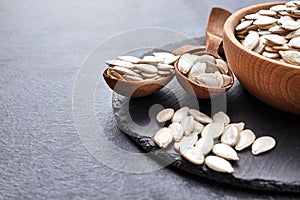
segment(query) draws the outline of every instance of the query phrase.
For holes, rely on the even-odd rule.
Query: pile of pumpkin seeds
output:
[[[109,66],[107,73],[110,77],[115,79],[127,81],[150,81],[162,79],[169,75],[173,73],[174,69],[173,63],[178,60],[179,56],[176,56],[171,53],[165,52],[153,52],[153,56],[145,56],[142,58],[131,56],[120,56],[113,60],[105,61]]]
[[[178,70],[184,75],[192,81],[198,84],[212,88],[222,88],[227,86],[233,81],[231,77],[227,75],[229,71],[227,64],[221,59],[217,59],[212,56],[207,54],[201,55],[194,55],[189,53],[185,53],[179,58],[178,65]]]
[[[243,45],[247,48],[268,58],[275,59],[279,61],[295,65],[300,66],[300,1],[290,1],[283,5],[277,5],[273,6],[268,10],[261,10],[256,13],[249,14],[242,18],[240,24],[235,28],[236,36]]]
[[[251,129],[245,129],[245,123],[241,122],[237,123],[231,123],[228,115],[223,112],[215,113],[212,118],[197,110],[186,107],[183,107],[175,112],[173,108],[167,108],[159,112],[156,118],[159,123],[170,121],[172,122],[168,127],[164,127],[157,131],[154,137],[154,142],[161,148],[167,148],[170,144],[174,144],[174,149],[180,153],[185,159],[194,164],[199,165],[205,164],[209,168],[216,171],[226,173],[233,173],[234,169],[230,162],[235,162],[239,160],[237,151],[242,151],[251,145],[252,153],[254,156],[270,150],[275,147],[276,142],[271,136],[262,136],[257,138]]]

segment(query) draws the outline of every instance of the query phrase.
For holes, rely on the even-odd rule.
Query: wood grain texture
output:
[[[293,65],[287,64],[271,59],[262,56],[245,48],[235,37],[234,32],[236,26],[241,18],[246,15],[263,9],[267,9],[274,5],[280,3],[269,3],[248,7],[238,11],[228,18],[224,27],[224,50],[229,64],[236,76],[244,87],[253,95],[262,101],[278,109],[300,115],[300,68]]]

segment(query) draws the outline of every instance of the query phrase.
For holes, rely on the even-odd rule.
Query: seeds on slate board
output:
[[[227,64],[223,60],[214,58],[213,56],[205,54],[200,56],[186,53],[179,58],[178,65],[178,70],[184,75],[192,81],[201,85],[212,88],[222,88],[228,86],[232,82],[231,78],[228,74],[229,70]]]
[[[241,131],[240,134],[240,138],[238,142],[235,147],[236,150],[239,151],[240,151],[250,146],[254,141],[256,137],[254,133],[252,133],[254,132],[248,129],[245,130]]]
[[[212,151],[214,154],[227,160],[239,160],[239,158],[236,152],[233,148],[226,144],[220,143],[219,144],[215,144],[213,147]]]
[[[182,155],[183,157],[189,161],[194,164],[200,165],[204,163],[204,157],[200,150],[200,149],[197,148],[193,146],[189,146],[186,150]]]
[[[300,67],[300,7],[298,1],[290,1],[283,5],[279,5],[273,6],[268,10],[261,10],[256,13],[249,14],[242,18],[240,23],[236,27],[236,36],[245,47],[268,58],[295,65]]]
[[[196,147],[200,149],[200,150],[203,155],[207,155],[212,149],[214,144],[214,139],[212,137],[208,136],[206,137],[201,137],[197,142],[195,145]]]
[[[232,125],[227,125],[221,137],[221,142],[230,146],[234,146],[238,143],[240,135],[238,130],[236,126]]]
[[[172,65],[179,57],[167,52],[154,52],[152,56],[144,56],[142,59],[137,57],[131,56],[119,56],[113,60],[107,60],[106,62],[109,66],[107,73],[110,77],[115,79],[129,81],[149,81],[158,80],[168,76],[173,73],[174,69]]]
[[[272,149],[275,145],[275,140],[269,136],[264,136],[255,140],[256,136],[252,131],[248,129],[244,130],[245,124],[244,122],[230,123],[230,118],[225,112],[219,112],[213,115],[213,119],[197,110],[186,107],[183,107],[175,112],[170,108],[164,109],[157,114],[157,122],[165,122],[171,119],[172,122],[168,128],[163,127],[155,134],[154,139],[155,143],[162,148],[166,148],[174,139],[174,149],[180,153],[183,158],[196,165],[201,165],[205,160],[205,164],[211,169],[219,172],[230,173],[234,171],[231,165],[227,160],[231,161],[235,161],[239,160],[237,153],[232,146],[235,146],[236,151],[240,151],[252,145],[252,153],[254,156]]]
[[[157,114],[157,121],[160,122],[165,122],[169,120],[173,117],[175,111],[171,108],[166,108],[168,109],[165,109],[161,111]]]
[[[165,148],[172,142],[173,136],[172,130],[168,128],[163,128],[161,129],[155,134],[154,139],[155,143],[161,148]]]
[[[264,136],[257,138],[252,145],[252,153],[253,155],[257,155],[270,150],[275,147],[276,143],[276,142],[272,137],[268,136]]]
[[[211,169],[218,172],[227,173],[233,173],[234,171],[234,170],[231,164],[226,160],[217,156],[207,156],[205,159],[205,164]]]

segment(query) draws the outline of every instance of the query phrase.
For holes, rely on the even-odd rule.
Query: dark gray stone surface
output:
[[[132,174],[117,171],[106,166],[90,155],[83,145],[78,135],[74,124],[72,112],[72,92],[77,73],[81,64],[90,51],[98,44],[111,36],[130,29],[153,26],[173,29],[182,32],[190,37],[196,37],[204,34],[208,14],[212,6],[220,6],[233,11],[248,5],[263,2],[258,0],[249,2],[231,1],[196,1],[170,0],[164,1],[108,0],[104,1],[88,0],[50,0],[0,0],[0,136],[0,199],[184,199],[212,199],[269,198],[275,199],[292,198],[292,196],[245,191],[218,183],[195,179],[186,174],[177,173],[167,168],[150,173],[140,174]],[[127,137],[117,129],[113,116],[111,105],[111,92],[101,79],[97,91],[96,113],[100,118],[101,123],[107,127],[105,133],[109,139],[132,151],[139,151]]]

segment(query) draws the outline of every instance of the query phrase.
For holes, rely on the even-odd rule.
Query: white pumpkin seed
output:
[[[230,76],[222,74],[223,82],[223,83],[222,87],[226,87],[228,85],[232,82],[232,78]]]
[[[269,9],[272,11],[278,12],[283,11],[287,10],[286,9],[286,5],[276,5],[274,6],[273,6]]]
[[[106,63],[107,64],[111,66],[118,66],[130,69],[134,68],[134,64],[133,64],[130,62],[125,61],[121,60],[107,60]]]
[[[235,149],[238,151],[240,151],[250,146],[254,141],[256,137],[254,133],[252,133],[254,132],[248,129],[245,130],[241,131],[240,134],[240,138],[238,143],[236,144]]]
[[[127,68],[119,66],[114,66],[112,69],[122,74],[126,74],[128,75],[140,77],[140,75]]]
[[[144,56],[142,60],[143,61],[141,61],[137,63],[146,64],[154,64],[163,63],[164,61],[165,60],[159,57],[153,56]]]
[[[212,120],[212,119],[203,113],[197,110],[193,109],[189,109],[188,113],[192,116],[193,116],[195,120],[201,123],[202,123],[206,124],[214,122]]]
[[[248,20],[244,21],[238,25],[235,29],[236,31],[240,31],[245,29],[249,27],[253,22],[253,20]]]
[[[171,129],[167,128],[163,127],[165,128],[162,128],[158,131],[156,133],[154,137],[154,142],[161,148],[167,148],[168,146],[172,141],[173,137],[173,133]]]
[[[289,47],[298,48],[300,48],[300,36],[296,37],[290,40],[288,44]]]
[[[193,133],[187,136],[183,136],[179,143],[179,148],[180,154],[184,154],[187,149],[191,146],[192,146],[197,142],[198,138],[198,134],[197,133]]]
[[[216,122],[212,122],[214,123],[211,123],[205,126],[203,130],[202,131],[201,136],[204,137],[209,136],[215,138],[217,138],[221,136],[224,130],[224,123]]]
[[[157,67],[159,70],[164,70],[162,71],[168,70],[166,71],[171,70],[175,69],[174,68],[172,65],[166,64],[158,64]]]
[[[238,143],[239,139],[239,132],[236,126],[232,125],[229,125],[225,128],[224,132],[221,137],[221,142],[230,146],[234,146]]]
[[[211,73],[207,73],[203,74],[200,74],[200,75],[196,77],[196,81],[201,84],[208,86],[206,87],[214,88],[218,88],[220,87],[220,83],[217,76],[215,75],[217,74]]]
[[[179,109],[174,113],[174,114],[171,120],[173,122],[180,122],[186,117],[187,117],[189,112],[189,108],[187,107],[183,107]]]
[[[176,61],[178,60],[179,56],[176,56],[171,53],[165,52],[153,52],[153,55],[156,57],[162,58],[164,60],[163,63],[166,64],[172,64]]]
[[[216,155],[227,160],[239,160],[239,158],[236,152],[231,146],[221,143],[217,144],[216,143],[213,147],[212,152]]]
[[[188,75],[188,78],[194,81],[197,79],[195,78],[201,74],[204,74],[206,70],[206,63],[202,63],[198,62],[194,64],[191,69]]]
[[[194,127],[193,132],[195,132],[199,134],[201,133],[204,127],[204,125],[199,122],[195,120],[194,121]]]
[[[231,125],[236,126],[239,132],[243,131],[245,126],[245,123],[244,122],[240,122],[238,123],[231,123]]]
[[[157,74],[154,73],[154,74],[151,73],[141,72],[141,74],[144,78],[151,79],[157,75]]]
[[[216,122],[224,123],[224,125],[228,125],[230,123],[230,119],[229,116],[222,111],[219,112],[213,115],[213,121]]]
[[[252,50],[258,45],[259,41],[259,37],[258,33],[254,31],[250,31],[248,35],[246,37],[243,43],[243,44],[247,49]]]
[[[208,136],[209,137],[202,137],[196,142],[195,147],[196,147],[200,150],[203,155],[207,155],[212,149],[214,144],[214,140],[213,138]]]
[[[184,118],[181,123],[185,135],[190,135],[194,129],[194,118],[192,116],[188,116]]]
[[[143,64],[138,64],[134,67],[136,67],[136,69],[141,70],[143,72],[151,74],[156,74],[158,71],[157,67],[153,66],[155,65]]]
[[[286,34],[286,39],[290,39],[300,36],[300,29],[290,32],[287,36]]]
[[[123,75],[123,78],[128,81],[143,81],[143,78],[136,76],[127,75]],[[119,79],[121,79],[120,77]]]
[[[207,63],[216,64],[216,60],[215,57],[212,56],[208,54],[205,54],[200,56],[196,55],[192,55],[193,62],[196,63],[196,62]]]
[[[233,173],[234,171],[234,170],[231,164],[226,160],[217,156],[207,156],[205,159],[205,165],[211,169],[218,172],[227,173]]]
[[[265,39],[274,44],[278,45],[282,45],[286,43],[288,41],[282,36],[281,36],[274,34],[269,34],[271,35],[267,35],[266,34]]]
[[[257,155],[265,152],[270,150],[275,147],[276,143],[275,139],[269,136],[263,136],[258,138],[253,142],[252,147],[252,153],[253,155]]]
[[[227,65],[225,61],[221,59],[216,59],[216,65],[223,74],[227,74],[229,70]]]
[[[260,17],[252,23],[255,25],[259,25],[263,26],[273,24],[277,22],[277,19],[272,17],[266,16],[260,16]]]
[[[165,122],[171,119],[173,116],[175,112],[174,109],[170,108],[165,108],[167,109],[164,109],[157,114],[156,118],[158,122]]]
[[[289,63],[297,65],[300,65],[300,52],[298,51],[292,51],[288,50],[290,51],[279,51],[279,53],[284,60]]]
[[[203,164],[204,162],[204,157],[200,150],[197,148],[193,146],[191,146],[186,149],[186,150],[182,155],[185,159],[194,164],[199,165]]]
[[[275,11],[269,10],[260,10],[258,13],[258,14],[266,16],[276,16],[277,13]]]
[[[193,64],[194,64],[194,60],[192,55],[188,53],[186,53],[182,55],[179,59],[178,66],[178,70],[184,74],[187,74],[190,70]]]
[[[172,73],[173,71],[174,70],[170,70],[168,71],[158,71],[158,75],[166,76]]]
[[[117,58],[124,61],[130,62],[135,64],[136,63],[137,63],[143,59],[140,59],[140,58],[133,56],[118,56]]]
[[[284,21],[281,26],[285,29],[291,31],[292,31],[296,30],[300,28],[300,22],[295,21],[291,20],[286,20],[288,21]]]
[[[184,132],[184,131],[180,123],[176,122],[172,123],[169,126],[169,127],[173,132],[173,137],[174,141],[178,142],[179,141],[180,141],[183,136]]]

